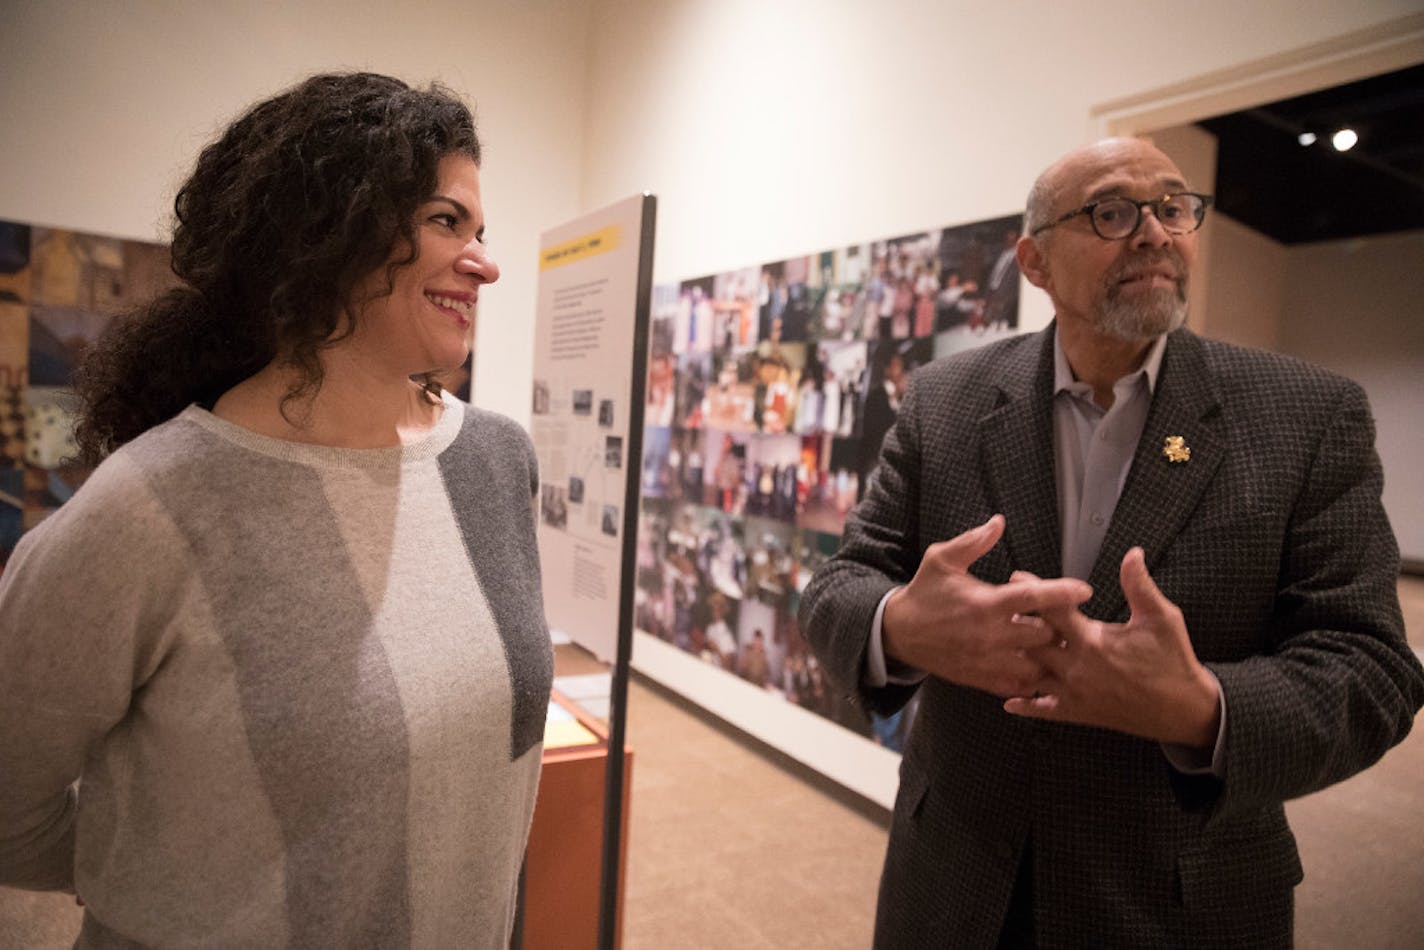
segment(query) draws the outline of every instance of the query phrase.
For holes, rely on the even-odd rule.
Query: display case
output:
[[[523,924],[524,950],[577,950],[598,947],[601,861],[605,812],[605,768],[608,757],[607,726],[554,689],[546,727],[542,774],[527,851]],[[619,860],[619,892],[621,896],[626,856],[626,840],[633,748],[625,748]],[[621,944],[621,899],[616,939]]]

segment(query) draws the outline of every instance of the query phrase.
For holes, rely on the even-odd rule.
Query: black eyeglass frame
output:
[[[1036,236],[1041,233],[1078,216],[1087,215],[1094,232],[1100,239],[1109,241],[1126,240],[1135,235],[1142,224],[1142,209],[1151,205],[1153,214],[1167,233],[1180,235],[1193,233],[1203,225],[1207,211],[1213,202],[1213,196],[1189,191],[1177,191],[1155,198],[1141,201],[1121,196],[1112,196],[1089,203],[1033,230],[1029,236]],[[1118,237],[1107,237],[1101,233],[1093,213],[1097,207],[1108,202],[1127,202],[1133,205],[1136,215],[1132,228],[1125,234]],[[1199,211],[1195,216],[1195,225],[1183,231],[1173,231],[1161,217],[1160,210],[1165,202],[1182,196],[1190,196],[1202,201]]]

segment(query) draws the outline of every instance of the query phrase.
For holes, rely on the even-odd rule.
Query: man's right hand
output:
[[[970,576],[967,568],[998,544],[1006,523],[1002,515],[994,515],[987,522],[954,538],[929,546],[911,582],[889,596],[882,617],[882,644],[887,658],[949,681],[1003,697],[1031,696],[1047,672],[1024,652],[1053,643],[1057,635],[1035,615],[1046,610],[1075,608],[1091,598],[1091,586],[1073,577],[1048,580],[1026,578],[998,586]]]

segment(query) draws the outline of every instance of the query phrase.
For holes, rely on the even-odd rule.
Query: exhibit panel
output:
[[[645,230],[645,213],[651,214],[652,196],[639,195],[544,232],[541,239],[530,428],[540,467],[539,539],[546,610],[551,630],[566,634],[606,662],[614,659],[618,647],[620,588],[631,471],[641,443],[641,399],[638,321],[640,283],[651,279],[640,267],[651,239],[651,222]]]
[[[628,765],[624,757],[628,680],[633,632],[633,572],[639,491],[637,459],[641,459],[656,197],[643,192],[543,232],[540,243],[530,432],[538,459],[538,538],[545,612],[553,642],[576,644],[595,661],[610,665],[605,760],[583,766],[590,778],[602,774],[601,863],[596,868],[598,946],[613,947],[618,939]]]

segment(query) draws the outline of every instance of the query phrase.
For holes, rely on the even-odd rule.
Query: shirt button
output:
[[[1098,513],[1093,513],[1090,518],[1091,523],[1095,526],[1101,527],[1104,524],[1105,520],[1102,514]]]

